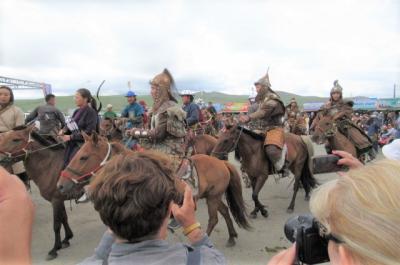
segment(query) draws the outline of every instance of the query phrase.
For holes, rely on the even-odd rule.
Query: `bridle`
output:
[[[237,138],[235,139],[233,147],[229,150],[228,151],[218,152],[212,151],[211,156],[217,155],[215,156],[217,157],[221,157],[221,159],[226,160],[228,159],[228,154],[231,152],[236,149],[238,144],[243,131],[244,127],[241,126],[240,129],[240,131]]]
[[[48,149],[52,148],[59,145],[63,144],[62,142],[43,147],[44,148],[39,148],[35,150],[32,150],[28,149],[29,145],[35,141],[31,135],[32,131],[29,132],[28,140],[26,140],[26,143],[19,149],[15,151],[11,152],[0,150],[0,153],[6,155],[6,158],[9,160],[13,160],[20,157],[25,157],[25,159],[27,158],[29,154],[31,154]]]
[[[322,129],[319,125],[319,123],[316,127],[316,131],[317,130],[326,138],[331,138],[335,136],[338,130],[336,125],[337,124],[333,122],[331,128],[327,129],[326,131],[322,130]]]
[[[26,142],[21,149],[19,149],[13,152],[9,152],[1,150],[0,149],[0,153],[1,153],[7,156],[7,158],[12,159],[16,158],[18,155],[16,154],[20,154],[21,156],[21,151],[26,157],[28,154],[29,150],[27,149],[29,145],[33,142],[35,141],[32,139],[31,132],[29,132],[28,140]]]
[[[108,145],[108,149],[106,155],[103,160],[102,160],[98,166],[86,173],[83,173],[76,170],[72,168],[67,166],[61,173],[61,177],[65,178],[70,180],[76,184],[85,184],[89,182],[89,177],[93,176],[99,170],[107,163],[111,156],[112,146],[112,144],[108,142],[107,145]],[[74,178],[66,173],[68,172],[78,177]]]

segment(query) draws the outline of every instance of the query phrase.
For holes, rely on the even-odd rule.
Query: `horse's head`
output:
[[[332,137],[335,135],[337,128],[332,116],[324,113],[320,113],[320,117],[318,122],[315,126],[315,128],[311,138],[315,143],[320,144],[324,143],[325,142],[327,138]]]
[[[0,134],[0,156],[14,159],[19,156],[23,157],[23,154],[25,154],[28,147],[33,141],[31,135],[32,131],[37,130],[33,123],[32,125],[26,126],[19,126],[10,131]]]
[[[73,189],[76,185],[81,186],[88,183],[90,179],[97,171],[101,169],[111,156],[111,144],[103,137],[94,132],[91,136],[89,136],[83,132],[83,135],[85,142],[66,167],[61,173],[60,179],[57,184],[58,189],[63,193],[67,193]]]
[[[216,144],[211,154],[211,155],[216,157],[219,159],[227,160],[228,156],[229,153],[233,151],[235,149],[240,136],[241,131],[237,126],[233,125],[227,124],[220,132],[218,135],[218,139]]]

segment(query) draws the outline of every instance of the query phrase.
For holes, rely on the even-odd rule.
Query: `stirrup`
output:
[[[77,204],[82,203],[86,203],[90,201],[89,197],[86,192],[76,201]]]

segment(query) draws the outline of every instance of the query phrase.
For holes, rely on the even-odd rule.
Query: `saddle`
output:
[[[190,158],[184,158],[181,163],[177,171],[176,176],[186,182],[191,188],[194,196],[198,195],[199,191],[199,182],[197,170],[193,162]]]
[[[339,131],[347,137],[354,145],[357,149],[359,153],[363,153],[369,150],[372,146],[372,141],[371,139],[363,130],[353,123],[347,120],[342,120],[337,123]]]

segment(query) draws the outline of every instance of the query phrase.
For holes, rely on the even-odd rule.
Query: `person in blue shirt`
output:
[[[195,103],[193,102],[194,98],[194,92],[193,92],[189,90],[183,90],[181,94],[180,95],[182,98],[183,106],[183,110],[187,113],[186,118],[186,123],[188,127],[192,127],[193,128],[200,120],[200,110],[199,106]]]
[[[127,120],[125,127],[125,129],[140,128],[144,127],[143,126],[143,119],[144,111],[143,107],[139,104],[138,105],[136,97],[137,95],[132,91],[128,91],[126,95],[128,105],[122,110],[121,115],[122,118],[126,118]],[[132,149],[135,145],[137,141],[128,136],[124,136],[123,143],[124,141],[125,146]]]

